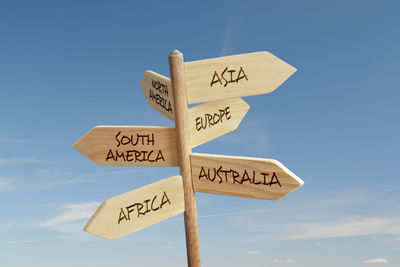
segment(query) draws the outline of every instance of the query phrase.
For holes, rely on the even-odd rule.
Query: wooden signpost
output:
[[[196,61],[184,63],[183,54],[175,50],[169,56],[170,71],[171,79],[151,71],[145,72],[140,85],[147,101],[150,106],[175,122],[175,127],[135,126],[96,126],[72,146],[95,162],[102,165],[155,166],[179,166],[181,174],[123,194],[104,201],[85,227],[85,231],[104,238],[113,239],[124,236],[176,215],[184,211],[188,266],[193,267],[200,267],[200,254],[195,191],[209,193],[273,200],[279,199],[302,186],[304,182],[277,160],[193,153],[191,149],[236,129],[247,112],[250,106],[239,97],[268,93],[274,90],[297,70],[268,52],[260,52]],[[206,102],[189,109],[188,104]]]

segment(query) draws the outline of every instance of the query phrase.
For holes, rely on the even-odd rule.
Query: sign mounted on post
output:
[[[149,105],[162,114],[168,118],[174,121],[174,108],[173,95],[171,83],[169,78],[149,70],[144,73],[144,75],[140,84],[142,90]]]
[[[137,231],[164,220],[184,212],[184,201],[182,181],[182,177],[177,175],[120,195],[109,199],[103,202],[84,228],[85,231],[98,236],[109,239],[116,239]]]
[[[278,200],[303,185],[303,181],[290,171],[282,164],[276,160],[255,158],[192,153],[191,157],[192,177],[195,191],[199,192],[219,194],[273,200]]]
[[[188,111],[191,145],[194,147],[212,140],[220,136],[230,132],[237,128],[249,109],[249,106],[246,102],[239,98],[234,98],[230,99],[225,99],[217,101],[205,103],[191,108]]]
[[[191,104],[204,102],[227,98],[264,94],[272,92],[294,73],[296,69],[272,54],[268,52],[257,52],[202,60],[189,62],[185,62],[186,80],[188,99],[188,103]]]
[[[96,126],[74,144],[73,147],[93,161],[101,165],[128,166],[178,166],[176,139],[175,127],[119,126]]]

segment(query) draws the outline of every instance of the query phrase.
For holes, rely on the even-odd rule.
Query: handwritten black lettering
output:
[[[202,116],[196,118],[195,120],[196,126],[196,130],[199,131],[208,127],[211,127],[215,125],[223,123],[225,119],[228,120],[232,119],[231,118],[230,111],[230,106],[228,106],[223,109],[218,109],[214,114],[210,114],[206,113]]]
[[[237,83],[241,80],[244,79],[248,80],[248,78],[242,66],[239,70],[238,72],[234,69],[228,69],[228,67],[225,67],[219,76],[218,71],[214,71],[210,84],[211,88],[214,84],[218,83],[225,87],[229,84],[232,83]],[[228,79],[224,76],[227,72],[229,73],[228,78]]]
[[[109,150],[106,157],[106,162],[110,161],[114,161],[116,162],[120,161],[127,162],[165,162],[165,158],[162,152],[162,150],[151,150],[147,151],[143,150],[126,150],[120,151],[122,150],[117,150],[109,149]]]
[[[164,84],[157,80],[152,80],[152,86],[153,88],[166,96],[168,96],[168,88],[167,84]]]
[[[223,169],[223,166],[219,166],[219,168],[209,168],[201,166],[198,177],[198,180],[203,180],[212,182],[216,181],[220,184],[224,182],[229,183],[238,184],[242,184],[247,183],[251,185],[262,185],[270,187],[275,184],[282,188],[282,186],[276,173],[277,172],[272,172],[272,175],[270,177],[270,173],[264,172],[257,174],[255,170],[250,171],[246,169],[242,170],[228,169]],[[215,180],[217,176],[220,179]],[[260,178],[262,177],[262,179],[257,179],[257,177]]]
[[[157,93],[154,93],[153,90],[150,89],[149,94],[149,98],[153,100],[152,101],[165,110],[170,113],[173,114],[173,110],[172,105],[170,100],[165,98],[161,95]]]
[[[124,146],[130,144],[135,147],[140,142],[142,145],[153,146],[155,145],[155,140],[154,133],[142,134],[136,133],[136,135],[134,134],[127,135],[123,135],[120,138],[121,132],[120,130],[115,136],[115,140],[117,141],[117,147],[120,147],[120,144]]]
[[[210,85],[212,88],[213,84],[214,84],[218,82],[221,84],[222,84],[222,83],[218,75],[217,71],[215,71]]]
[[[120,223],[124,221],[129,221],[133,220],[133,217],[129,214],[133,213],[137,213],[134,217],[139,218],[144,216],[149,213],[154,212],[163,208],[163,206],[167,205],[171,205],[171,201],[166,192],[167,191],[163,191],[161,198],[159,196],[160,201],[157,201],[157,195],[156,195],[151,199],[146,199],[143,201],[136,202],[130,205],[120,209],[118,220],[118,224],[122,224]],[[150,206],[149,204],[150,200],[151,202]]]
[[[161,202],[160,209],[164,206],[163,205],[167,204],[165,203],[171,204],[171,203],[165,191],[164,191]]]

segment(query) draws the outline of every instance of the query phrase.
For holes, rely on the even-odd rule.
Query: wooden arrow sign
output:
[[[184,212],[184,197],[182,181],[182,177],[178,175],[163,180],[123,194],[104,201],[86,225],[84,229],[85,231],[98,236],[109,239],[116,239],[137,231],[164,220]]]
[[[276,160],[245,157],[240,157],[216,155],[193,153],[191,156],[192,176],[194,188],[196,192],[210,193],[246,197],[273,200],[277,200],[288,194],[303,185],[303,181],[290,171],[282,164]]]
[[[251,53],[189,62],[185,63],[187,92],[189,104],[211,101],[226,98],[238,97],[269,93],[273,91],[294,73],[296,69],[275,56],[268,52]]]
[[[141,81],[140,85],[148,103],[152,107],[159,112],[164,115],[169,119],[174,120],[174,106],[171,83],[169,78],[159,74],[152,71],[146,71]]]
[[[226,99],[202,104],[192,108],[188,111],[191,145],[194,147],[207,142],[236,129],[246,114],[250,106],[246,102],[239,98],[233,98],[231,99]]]
[[[74,144],[73,147],[93,161],[101,165],[130,166],[178,166],[177,148],[176,141],[176,133],[174,127],[120,126],[96,126]]]

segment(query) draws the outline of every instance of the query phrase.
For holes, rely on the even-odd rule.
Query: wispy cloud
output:
[[[296,261],[297,260],[290,259],[284,260],[276,259],[272,261],[273,263],[282,264],[286,264],[295,263]]]
[[[4,137],[0,137],[0,143],[20,144],[24,144],[43,145],[58,145],[60,144],[49,142],[48,142],[41,140],[25,138],[14,138]]]
[[[238,143],[246,145],[249,149],[253,149],[251,150],[263,148],[264,151],[266,147],[268,148],[272,148],[268,132],[265,123],[262,123],[263,120],[253,119],[248,119],[243,123],[247,124],[238,131],[235,131],[225,136],[221,140],[221,142],[233,144],[237,144]],[[255,139],[258,142],[254,142]]]
[[[61,240],[77,242],[84,242],[89,241],[93,239],[93,236],[81,230],[80,232],[69,233],[66,235],[58,235],[57,238]]]
[[[15,185],[9,179],[2,177],[0,177],[0,193],[10,192],[15,190]]]
[[[69,185],[71,184],[82,183],[97,182],[95,181],[90,179],[74,178],[72,179],[64,179],[52,180],[44,181],[40,182],[35,185],[35,190],[39,191],[42,190],[58,186]]]
[[[167,250],[172,250],[176,248],[175,246],[171,245],[165,245],[167,246],[163,246],[162,249]]]
[[[330,238],[345,237],[369,235],[390,234],[396,235],[400,234],[400,218],[363,217],[351,217],[346,219],[323,221],[325,222],[316,222],[296,224],[289,225],[293,232],[283,239],[315,239]]]
[[[231,16],[226,23],[226,25],[222,37],[221,43],[220,56],[225,56],[229,55],[236,54],[237,50],[235,46],[238,42],[236,41],[240,38],[242,30],[243,23],[247,9],[247,6],[240,5],[235,8],[236,11],[234,16]]]
[[[75,232],[82,231],[87,219],[89,219],[94,213],[98,207],[100,203],[94,202],[87,203],[83,203],[66,205],[61,208],[61,213],[58,215],[43,222],[38,223],[34,224],[33,228],[48,228],[60,232]]]
[[[383,258],[374,258],[376,259],[371,259],[364,261],[364,263],[371,264],[378,264],[385,263],[389,263],[389,261],[387,259]]]
[[[0,158],[0,165],[13,164],[26,164],[45,163],[60,163],[60,161],[56,161],[44,159],[42,159],[31,157],[25,157],[17,158],[13,157],[15,158]]]
[[[9,179],[5,177],[0,177],[0,193],[4,192],[25,191],[39,191],[44,190],[55,187],[77,184],[82,183],[100,183],[104,182],[103,178],[113,177],[112,176],[125,174],[127,175],[132,174],[136,175],[140,174],[144,172],[144,170],[136,169],[132,170],[112,171],[77,175],[70,173],[61,172],[56,170],[50,170],[40,170],[35,173],[29,173],[29,179],[23,175],[17,178]],[[151,175],[147,170],[146,175]]]
[[[256,234],[247,234],[247,238],[243,241],[254,242],[265,240],[288,240],[315,239],[318,241],[321,239],[374,235],[391,235],[397,237],[400,235],[400,218],[396,209],[382,210],[382,206],[378,204],[382,196],[378,194],[373,196],[369,190],[351,190],[352,194],[347,191],[343,191],[331,192],[329,198],[322,199],[318,201],[309,202],[308,200],[302,203],[294,203],[293,201],[281,202],[277,205],[268,205],[264,208],[199,216],[199,218],[209,218],[222,216],[228,220],[233,227],[241,231]],[[368,214],[361,215],[364,207],[368,207]],[[396,196],[392,200],[393,204],[398,202]],[[377,207],[377,210],[371,209],[371,203]],[[358,215],[354,215],[354,210],[360,211]],[[269,220],[273,214],[274,220]]]
[[[30,240],[18,240],[10,241],[0,242],[0,245],[11,245],[26,244],[40,242],[40,240],[38,239],[34,239]]]
[[[256,255],[260,254],[260,251],[258,250],[248,250],[246,253],[249,255]]]
[[[227,23],[224,31],[222,40],[220,52],[220,56],[225,56],[233,54],[234,50],[233,45],[234,43],[233,38],[235,33],[234,31],[235,29],[234,24],[234,20],[232,19],[230,19]]]

